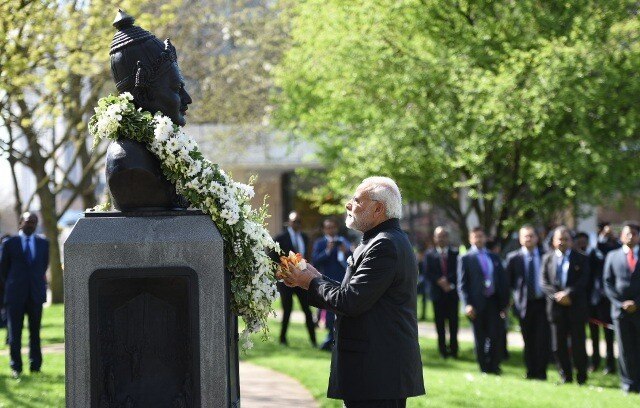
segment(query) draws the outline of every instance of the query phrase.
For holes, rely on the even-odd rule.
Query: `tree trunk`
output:
[[[14,190],[14,196],[15,200],[14,207],[14,211],[16,215],[16,220],[20,220],[23,210],[23,205],[22,200],[20,194],[19,184],[17,178],[16,169],[15,167],[16,163],[16,158],[10,155],[8,160],[9,160]]]
[[[21,129],[27,138],[31,155],[29,159],[30,167],[36,177],[38,186],[37,193],[40,200],[42,224],[49,240],[50,252],[49,263],[50,279],[50,286],[52,293],[52,303],[63,303],[64,296],[60,246],[59,245],[59,232],[57,226],[58,215],[57,216],[55,195],[51,189],[51,180],[46,170],[46,162],[42,156],[38,142],[38,136],[36,131],[32,128],[27,126]],[[22,112],[28,112],[26,104],[23,99],[18,101],[21,108]]]
[[[49,262],[50,280],[50,286],[52,294],[52,303],[57,304],[63,303],[64,298],[63,279],[63,272],[61,260],[61,249],[59,243],[59,233],[57,225],[57,215],[55,203],[55,197],[48,188],[48,186],[44,186],[39,192],[39,196],[41,204],[41,208],[42,224],[49,240],[50,254]]]
[[[94,181],[94,177],[88,176],[82,180],[79,186],[81,190],[81,197],[83,204],[84,209],[92,208],[96,206],[98,202],[95,192],[96,188]],[[86,169],[91,160],[91,156],[87,149],[87,145],[86,141],[77,147],[80,149],[79,158],[82,169]]]

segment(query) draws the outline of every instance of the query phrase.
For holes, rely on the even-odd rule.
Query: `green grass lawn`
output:
[[[61,305],[52,305],[43,309],[43,318],[41,328],[41,341],[42,345],[64,343],[64,307]],[[6,333],[6,329],[0,329],[0,336],[2,340],[0,342],[0,350],[8,350],[8,347],[5,343]],[[23,335],[22,341],[24,346],[28,344],[28,336],[27,321],[25,316]]]
[[[428,395],[409,400],[409,407],[566,407],[574,408],[593,407],[631,407],[640,406],[640,396],[624,396],[618,388],[619,380],[617,376],[605,376],[599,373],[591,375],[587,386],[581,388],[576,385],[554,386],[558,376],[553,367],[549,367],[549,382],[528,381],[523,379],[524,370],[521,350],[511,349],[511,359],[503,364],[504,374],[499,377],[479,374],[473,355],[472,344],[461,343],[461,355],[459,360],[441,360],[437,353],[435,340],[421,339],[425,383]],[[264,342],[256,335],[254,339],[255,348],[241,355],[241,360],[271,368],[295,378],[308,389],[323,407],[342,407],[341,402],[325,398],[330,362],[330,354],[311,348],[304,325],[292,323],[288,332],[289,348],[278,345],[279,322],[271,321],[270,326],[272,340]],[[9,407],[47,408],[64,406],[64,354],[46,354],[44,358],[43,373],[33,376],[26,371],[19,381],[11,379],[7,355],[0,355],[0,408]],[[63,342],[63,309],[60,305],[45,309],[42,336],[43,344]],[[322,339],[326,331],[318,330],[318,340]],[[5,350],[7,346],[1,345],[0,350]],[[24,336],[26,344],[27,331]]]
[[[503,375],[499,377],[479,374],[471,343],[461,343],[460,360],[442,360],[438,355],[435,340],[421,339],[424,378],[428,396],[409,399],[408,407],[568,407],[573,408],[594,407],[625,407],[640,406],[640,396],[625,396],[619,389],[619,378],[615,376],[605,376],[599,373],[591,375],[587,386],[581,387],[575,385],[555,386],[558,376],[553,366],[549,366],[549,378],[547,382],[523,380],[524,370],[521,350],[511,350],[511,359],[503,364]],[[304,326],[300,324],[291,324],[288,334],[289,347],[280,346],[276,341],[279,328],[277,321],[270,324],[272,340],[267,342],[255,341],[254,349],[241,356],[242,360],[271,368],[298,379],[324,407],[341,407],[340,402],[325,398],[329,369],[329,353],[311,349]]]

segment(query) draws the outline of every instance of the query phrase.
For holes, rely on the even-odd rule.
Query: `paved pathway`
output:
[[[298,382],[290,377],[272,370],[248,363],[240,362],[240,369],[241,397],[241,404],[242,408],[274,408],[278,407],[305,408],[316,408],[318,405],[309,392]]]
[[[297,380],[275,371],[246,362],[240,362],[241,407],[246,408],[317,408],[318,404],[313,398],[309,391],[302,386]],[[52,344],[43,346],[43,354],[64,353],[64,344]],[[8,350],[0,350],[0,355],[8,355]],[[28,349],[23,347],[23,354],[28,354]]]

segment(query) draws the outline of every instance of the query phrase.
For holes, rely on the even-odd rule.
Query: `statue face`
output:
[[[192,103],[192,99],[185,89],[184,79],[176,63],[172,63],[165,71],[158,76],[151,88],[151,96],[150,100],[146,102],[142,108],[152,113],[160,112],[170,118],[175,125],[184,126],[186,123],[186,113],[188,105]]]

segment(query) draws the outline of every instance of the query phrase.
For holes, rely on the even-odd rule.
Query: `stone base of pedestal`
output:
[[[239,392],[237,346],[237,323],[229,309],[229,281],[224,269],[223,240],[209,216],[191,211],[128,214],[118,213],[89,213],[76,224],[64,247],[65,267],[64,283],[65,287],[66,395],[67,407],[125,408],[134,407],[222,407],[239,406]]]

